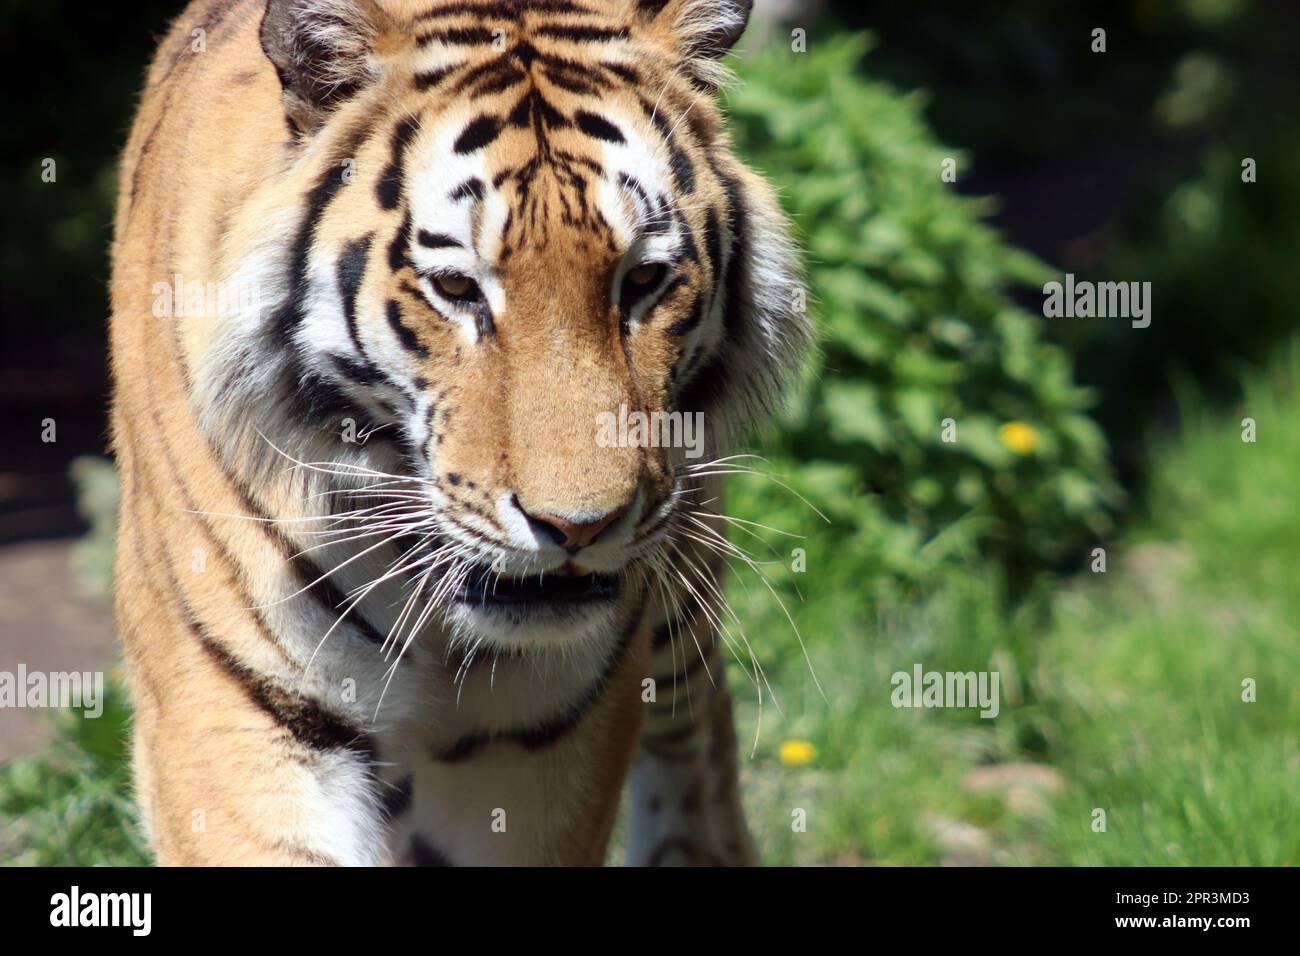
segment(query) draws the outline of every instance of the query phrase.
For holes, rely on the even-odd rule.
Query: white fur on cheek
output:
[[[503,198],[490,185],[491,177],[483,150],[461,155],[453,150],[456,139],[476,114],[471,110],[456,110],[421,140],[425,148],[409,152],[407,162],[413,237],[422,230],[451,237],[459,246],[429,249],[414,240],[409,255],[417,271],[426,274],[448,269],[471,278],[478,284],[494,316],[506,310],[504,290],[491,264],[499,248],[501,231],[509,211]],[[474,215],[476,200],[470,196],[452,197],[455,190],[463,184],[477,179],[484,192],[478,248],[475,244]],[[477,340],[477,330],[471,317],[447,303],[436,302],[438,309],[458,324],[469,340]],[[437,299],[426,280],[422,280],[432,298]]]

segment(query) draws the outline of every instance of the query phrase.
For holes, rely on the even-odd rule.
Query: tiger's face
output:
[[[277,280],[286,292],[272,319],[283,400],[266,411],[319,436],[335,434],[341,420],[360,422],[365,441],[345,450],[378,498],[402,477],[402,504],[423,509],[426,519],[402,539],[416,574],[435,566],[452,626],[503,643],[567,638],[608,624],[637,565],[653,561],[692,491],[691,474],[773,400],[807,339],[785,223],[765,187],[733,158],[713,101],[717,59],[743,27],[747,4],[616,0],[390,4],[302,0],[294,15],[263,24],[263,46],[280,72],[306,204]],[[245,363],[256,363],[258,351],[244,338]]]

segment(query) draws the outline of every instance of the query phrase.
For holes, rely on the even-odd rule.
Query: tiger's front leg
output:
[[[192,674],[190,681],[211,684],[213,706],[200,710],[174,699],[165,722],[151,701],[139,710],[133,759],[136,792],[143,824],[160,866],[368,866],[388,862],[380,837],[384,826],[371,765],[362,740],[341,739],[328,745],[311,739],[297,739],[274,713],[246,700],[220,665],[209,674]],[[131,676],[137,702],[150,696],[143,677]]]
[[[117,611],[135,709],[133,758],[135,790],[143,826],[160,866],[358,866],[385,862],[379,836],[385,823],[377,790],[377,751],[371,735],[251,663],[250,647],[270,653],[270,642],[259,642],[249,595],[237,589],[237,571],[216,554],[209,572],[189,578],[203,584],[187,593],[179,578],[184,542],[203,540],[197,516],[172,519],[170,534],[128,478],[120,531],[116,584]]]
[[[739,792],[736,739],[723,650],[708,615],[697,602],[688,604],[674,617],[669,617],[655,630],[651,652],[655,699],[647,704],[646,720],[629,779],[630,814],[627,853],[627,865],[657,866],[758,865],[759,859],[747,826]]]

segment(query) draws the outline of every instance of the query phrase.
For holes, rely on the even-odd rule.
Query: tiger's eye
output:
[[[477,297],[477,287],[475,282],[467,276],[456,274],[447,274],[434,277],[433,281],[441,293],[452,299],[471,299]]]
[[[634,268],[627,273],[626,277],[633,285],[643,287],[653,284],[663,272],[663,265],[656,263],[648,263]]]

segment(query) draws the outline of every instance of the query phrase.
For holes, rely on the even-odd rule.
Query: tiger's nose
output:
[[[624,506],[591,520],[576,520],[554,513],[531,513],[521,508],[530,526],[539,537],[549,540],[571,552],[575,551],[592,543],[608,527],[628,512],[628,507]]]

